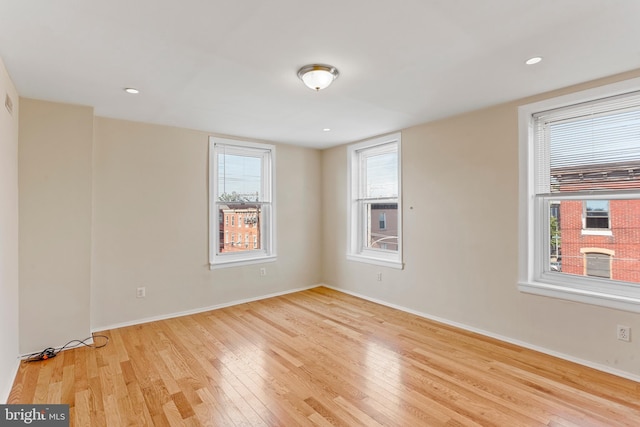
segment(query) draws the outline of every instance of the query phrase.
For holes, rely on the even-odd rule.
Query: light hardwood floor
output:
[[[8,403],[70,403],[72,426],[208,425],[215,426],[303,426],[307,425],[374,426],[640,426],[640,384],[512,345],[450,327],[325,288],[315,289],[189,316],[106,331],[111,341],[102,349],[81,348],[63,352],[51,360],[21,364]]]

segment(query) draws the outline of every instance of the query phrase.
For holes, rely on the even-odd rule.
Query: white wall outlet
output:
[[[377,274],[377,281],[382,281],[382,274],[383,273],[379,272]]]
[[[628,326],[621,325],[617,325],[617,339],[622,341],[629,342],[631,341],[631,328]]]
[[[139,298],[145,298],[146,296],[146,287],[138,287],[136,290],[136,297]]]
[[[263,267],[261,268],[260,269],[260,276],[266,276],[267,274],[266,269],[267,268]]]

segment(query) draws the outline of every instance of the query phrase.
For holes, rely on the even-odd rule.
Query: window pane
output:
[[[585,228],[588,229],[608,229],[609,227],[609,223],[608,218],[604,217],[605,218],[599,217],[588,217],[588,215],[585,219]]]
[[[382,230],[386,229],[386,214],[385,212],[381,212],[379,215],[379,228]]]
[[[587,214],[589,216],[608,216],[609,206],[609,200],[586,200],[585,203]]]
[[[218,155],[218,200],[228,202],[253,201],[262,201],[263,199],[261,179],[262,175],[262,157],[248,156],[226,154],[222,153]]]
[[[218,203],[217,205],[221,215],[228,215],[232,218],[239,217],[238,221],[232,221],[230,226],[227,222],[220,222],[220,230],[219,253],[229,253],[256,250],[261,249],[261,240],[263,212],[264,207],[260,204],[232,203]],[[230,232],[231,237],[230,242],[228,237]]]
[[[605,200],[587,200],[585,203],[585,228],[590,229],[609,229],[609,201]]]
[[[398,197],[398,175],[397,152],[388,152],[382,154],[366,156],[364,159],[365,163],[364,171],[365,177],[365,198]]]
[[[364,213],[365,219],[364,223],[365,227],[365,242],[366,248],[393,251],[398,251],[398,203],[364,203]],[[385,217],[384,223],[379,219]]]
[[[561,244],[562,240],[561,227],[561,218],[560,214],[561,208],[561,202],[557,201],[551,201],[549,204],[550,217],[549,232],[549,271],[562,271],[562,267],[561,263],[562,259],[561,254]]]
[[[548,200],[549,217],[548,232],[548,271],[571,275],[605,277],[617,281],[640,283],[640,199],[592,200],[578,200]],[[598,221],[605,221],[606,227],[595,227]],[[583,215],[594,215],[584,218],[587,227],[583,227]]]

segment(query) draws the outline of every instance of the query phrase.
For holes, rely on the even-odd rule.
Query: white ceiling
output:
[[[322,148],[385,133],[428,121],[640,67],[640,0],[398,0],[394,1],[342,0],[307,1],[303,0],[0,0],[0,54],[21,96],[93,106],[96,115],[196,129],[221,134]],[[331,87],[318,93],[306,88],[296,76],[297,68],[310,63],[326,63],[336,66],[341,74]],[[545,60],[534,66],[524,66],[525,59],[539,54]],[[139,87],[140,95],[125,94],[123,87]]]

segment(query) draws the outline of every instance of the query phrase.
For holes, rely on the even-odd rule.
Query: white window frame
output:
[[[401,179],[402,175],[401,168],[401,133],[395,133],[390,135],[378,137],[348,146],[348,195],[348,213],[348,237],[347,260],[362,262],[399,269],[403,269],[402,242],[402,184]],[[394,251],[379,249],[366,248],[364,230],[366,226],[364,222],[364,216],[361,211],[358,200],[361,193],[360,153],[369,150],[374,150],[390,144],[395,144],[397,152],[398,194],[397,200],[398,210],[397,218],[398,224],[398,250]]]
[[[636,91],[640,90],[640,78],[637,78],[520,106],[518,110],[519,124],[519,267],[518,289],[523,292],[636,312],[640,312],[640,285],[595,277],[577,276],[546,271],[543,246],[549,244],[548,229],[543,224],[549,223],[549,210],[545,202],[556,198],[552,196],[545,200],[535,197],[535,158],[533,115],[540,112]],[[593,195],[574,195],[575,200],[640,198],[640,192],[604,192]],[[572,199],[570,195],[562,199]]]
[[[209,257],[210,269],[239,266],[276,261],[277,257],[276,250],[276,225],[275,180],[276,150],[274,145],[215,137],[211,136],[209,140]],[[262,157],[262,182],[263,206],[268,206],[268,209],[263,209],[262,213],[261,248],[257,249],[238,252],[219,253],[219,243],[220,218],[216,204],[218,197],[218,163],[217,158],[218,152],[217,147],[225,146],[227,151],[236,152],[240,154],[250,154]],[[235,222],[233,214],[231,222]],[[234,236],[232,232],[232,241]]]

